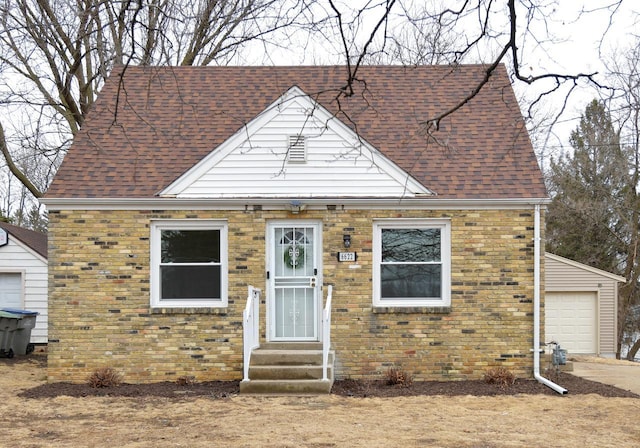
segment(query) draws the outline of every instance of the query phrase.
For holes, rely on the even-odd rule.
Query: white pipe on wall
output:
[[[533,360],[534,378],[541,383],[549,387],[560,394],[565,394],[569,393],[566,389],[551,381],[541,376],[540,371],[540,280],[541,268],[540,263],[541,249],[540,226],[540,205],[536,203],[534,215],[534,333]]]

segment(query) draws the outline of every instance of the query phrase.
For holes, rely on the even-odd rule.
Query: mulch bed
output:
[[[385,380],[367,381],[341,380],[334,383],[332,394],[357,397],[390,397],[427,395],[462,396],[466,395],[479,396],[505,396],[523,394],[538,394],[560,396],[557,392],[533,379],[517,379],[513,385],[503,386],[488,383],[482,380],[414,382],[407,386],[396,385],[392,386],[386,384]],[[619,397],[640,398],[637,394],[608,385],[588,380],[566,373],[561,372],[549,379],[567,389],[569,395],[596,394],[606,397]]]
[[[429,396],[439,395],[448,396],[506,396],[522,394],[539,394],[559,396],[557,392],[533,380],[519,378],[513,385],[504,387],[494,384],[489,384],[481,380],[455,381],[441,382],[437,381],[415,382],[407,386],[389,385],[383,380],[364,381],[360,380],[336,380],[332,389],[332,394],[342,396],[361,398],[374,397]],[[183,385],[176,382],[163,382],[148,384],[122,384],[118,386],[99,388],[93,388],[86,384],[74,384],[61,382],[44,384],[21,392],[19,396],[26,398],[50,398],[60,396],[83,397],[93,396],[114,397],[147,397],[186,398],[197,397],[220,398],[230,397],[239,393],[239,383],[235,381],[212,381]],[[625,397],[640,398],[634,393],[611,386],[583,379],[564,373],[560,373],[556,382],[568,390],[571,395],[596,394],[606,397]]]
[[[428,396],[440,395],[447,396],[506,396],[522,394],[540,394],[558,396],[560,395],[548,387],[532,379],[517,379],[514,384],[506,387],[495,384],[489,384],[482,380],[413,382],[408,385],[388,385],[385,380],[347,380],[335,380],[331,393],[340,396],[363,398],[370,397]],[[182,384],[176,382],[163,382],[147,384],[122,384],[118,386],[99,388],[94,388],[86,384],[74,384],[61,382],[44,384],[21,392],[17,395],[26,398],[51,398],[60,396],[83,397],[93,396],[122,397],[159,397],[185,399],[195,397],[224,398],[239,394],[239,381],[213,381]],[[560,373],[547,377],[566,389],[570,395],[597,394],[606,397],[623,397],[640,398],[640,396],[626,390],[580,378],[567,373]],[[33,362],[24,357],[9,359],[0,359],[4,363]],[[41,362],[45,368],[46,359]]]

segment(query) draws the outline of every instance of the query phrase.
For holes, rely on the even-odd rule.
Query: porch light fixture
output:
[[[289,209],[292,214],[298,214],[306,209],[306,205],[301,203],[300,201],[292,201],[289,205]]]
[[[351,245],[351,235],[347,234],[343,235],[343,243],[345,248],[349,248]]]

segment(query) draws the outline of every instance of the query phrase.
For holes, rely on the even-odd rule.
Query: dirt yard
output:
[[[366,398],[344,396],[360,395],[354,385],[342,382],[340,394],[318,397],[248,397],[220,389],[217,394],[191,393],[189,388],[175,389],[167,396],[148,394],[139,386],[137,396],[82,396],[56,395],[54,387],[45,384],[45,369],[42,355],[35,354],[16,362],[0,359],[0,446],[41,447],[203,447],[222,446],[245,447],[381,447],[386,446],[481,447],[566,446],[623,447],[640,447],[640,431],[634,419],[640,410],[640,398],[619,397],[617,391],[575,381],[579,391],[565,396],[535,392],[520,393],[515,389],[492,396],[482,395],[481,391],[472,395],[457,395],[450,389],[443,389],[443,395],[418,395],[420,388],[406,392],[408,396],[388,396],[394,393],[377,393],[378,386],[366,386]],[[461,383],[460,388],[475,387]],[[591,386],[596,393],[588,393]]]

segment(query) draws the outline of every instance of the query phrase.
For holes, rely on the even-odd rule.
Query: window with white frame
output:
[[[450,220],[391,220],[374,222],[374,265],[373,280],[374,290],[373,294],[375,306],[391,307],[398,306],[450,306],[450,245]]]
[[[172,220],[152,222],[151,227],[151,303],[153,307],[227,307],[227,222],[214,221]]]

